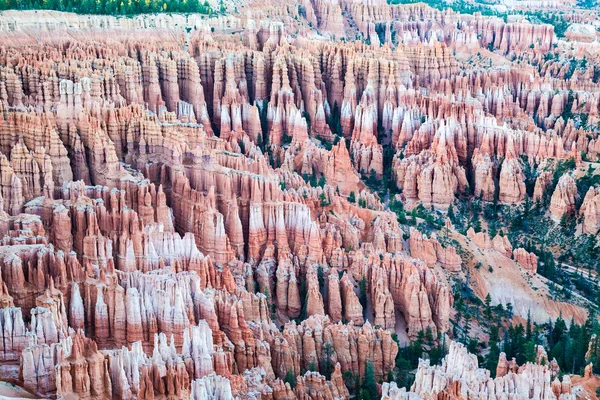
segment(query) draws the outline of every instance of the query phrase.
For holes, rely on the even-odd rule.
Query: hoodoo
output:
[[[408,0],[248,0],[74,1],[0,0],[0,398],[113,399],[331,400],[596,399],[600,392],[600,338],[598,280],[600,269],[600,86],[599,8],[595,1],[445,1],[418,3]]]

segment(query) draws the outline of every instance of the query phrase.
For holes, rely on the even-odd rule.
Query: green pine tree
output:
[[[367,361],[366,363],[365,372],[363,380],[361,394],[362,399],[364,395],[363,392],[369,396],[369,399],[378,399],[378,390],[374,367],[372,361]]]

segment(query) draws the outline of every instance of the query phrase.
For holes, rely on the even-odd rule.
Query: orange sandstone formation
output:
[[[399,337],[407,340],[429,331],[437,338],[450,333],[453,295],[449,279],[461,279],[470,259],[446,234],[416,227],[404,228],[391,208],[390,195],[409,212],[422,204],[433,217],[464,197],[512,208],[529,200],[548,201],[553,220],[580,213],[583,232],[594,235],[600,230],[598,187],[579,195],[575,172],[554,178],[554,172],[571,158],[579,165],[600,156],[598,134],[567,115],[588,115],[588,126],[597,125],[600,106],[594,75],[545,56],[558,42],[552,26],[437,10],[421,4],[390,5],[380,0],[289,0],[267,5],[242,0],[239,11],[209,19],[198,15],[157,14],[123,18],[43,12],[0,12],[0,354],[3,373],[38,396],[68,398],[152,398],[233,399],[252,394],[265,399],[349,399],[346,376],[363,379],[369,361],[379,383],[394,371]],[[497,397],[542,393],[539,398],[571,399],[568,380],[559,386],[546,379],[550,371],[540,365],[510,366],[494,382],[460,346],[454,342],[442,368],[421,362],[411,394],[387,383],[381,388],[384,398],[459,397],[468,386],[476,397],[493,386]],[[514,259],[525,271],[536,272],[537,257],[521,248],[513,249],[507,237],[468,230],[467,235],[482,251],[495,251]],[[284,380],[295,375],[295,388]],[[471,58],[478,51],[490,59]]]

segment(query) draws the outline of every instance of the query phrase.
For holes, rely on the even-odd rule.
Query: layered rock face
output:
[[[435,265],[437,261],[446,269],[452,272],[457,272],[461,271],[461,257],[456,252],[456,248],[450,245],[442,244],[434,237],[429,239],[417,230],[411,227],[410,232],[409,243],[411,256],[422,260],[429,265]]]
[[[524,269],[529,272],[534,273],[537,271],[538,261],[537,257],[535,254],[527,252],[524,248],[518,248],[513,250],[513,254],[515,261]]]
[[[582,227],[583,232],[594,235],[597,234],[600,229],[600,216],[598,206],[600,206],[600,191],[596,187],[591,187],[586,194],[579,212],[583,218]]]
[[[408,392],[406,388],[398,388],[394,382],[383,384],[382,392],[382,399],[408,399],[451,398],[478,398],[490,396],[511,398],[536,399],[542,398],[551,399],[577,399],[576,395],[572,391],[572,387],[569,376],[565,376],[561,382],[558,377],[555,360],[549,363],[542,346],[538,346],[538,357],[536,362],[518,366],[514,359],[510,363],[506,358],[505,354],[501,352],[495,379],[490,377],[490,371],[478,367],[477,357],[469,353],[463,344],[451,341],[448,354],[443,360],[441,366],[430,366],[429,360],[420,360],[418,369],[414,383]]]
[[[65,398],[233,398],[250,391],[272,398],[349,398],[342,375],[350,373],[360,379],[370,361],[379,381],[394,368],[398,345],[392,336],[398,320],[404,320],[411,336],[427,328],[443,333],[448,330],[452,296],[442,268],[455,268],[458,256],[449,249],[440,249],[440,261],[427,266],[409,255],[402,243],[403,233],[394,215],[361,183],[361,173],[382,175],[382,146],[377,140],[379,70],[382,60],[364,64],[364,59],[340,75],[355,76],[364,100],[352,106],[362,122],[347,133],[332,133],[329,83],[340,89],[331,93],[338,117],[345,127],[344,94],[360,90],[321,80],[323,70],[313,49],[300,46],[297,55],[287,47],[281,25],[275,23],[259,29],[249,40],[259,50],[233,48],[212,38],[203,28],[193,32],[187,51],[181,51],[182,30],[158,44],[162,29],[139,30],[104,26],[105,32],[80,29],[65,47],[54,33],[39,47],[26,44],[26,36],[5,34],[0,79],[0,238],[0,273],[3,371],[35,394]],[[335,25],[335,3],[314,6],[317,22],[341,34],[343,24]],[[298,378],[294,389],[282,381],[290,372]],[[315,140],[338,140],[329,151]],[[302,178],[303,174],[324,184],[311,185]],[[363,90],[362,75],[369,74],[368,88]],[[360,204],[348,201],[351,192]],[[353,58],[345,55],[339,66]]]
[[[459,277],[468,261],[455,243],[414,223],[410,230],[402,228],[381,180],[402,192],[394,198],[408,207],[426,206],[425,210],[444,209],[463,196],[512,206],[532,197],[550,200],[553,219],[580,212],[585,233],[596,234],[600,228],[597,188],[591,187],[579,209],[576,177],[565,175],[555,182],[554,171],[567,160],[598,157],[600,146],[595,134],[564,120],[566,114],[589,114],[589,125],[596,123],[600,104],[593,77],[543,57],[557,43],[552,27],[437,10],[421,5],[390,6],[384,1],[324,0],[285,1],[269,5],[245,0],[231,16],[161,15],[124,18],[47,13],[0,12],[0,371],[38,396],[91,399],[112,398],[134,399],[177,398],[349,399],[348,375],[361,382],[370,362],[378,383],[394,370],[399,336],[407,340],[429,331],[436,337],[450,331],[453,300],[450,278]],[[481,393],[483,386],[519,396],[531,377],[545,389],[546,370],[530,365],[494,384],[455,343],[443,367],[420,366],[413,394],[384,385],[383,396],[423,396],[427,393]],[[513,250],[507,238],[468,231],[478,246],[512,256],[524,270],[536,273],[537,257],[521,248]],[[491,51],[508,64],[501,68],[466,67],[461,55],[464,48]],[[445,387],[458,373],[466,383]],[[533,63],[526,68],[509,63],[517,59]]]
[[[549,210],[553,219],[559,221],[564,216],[572,215],[575,211],[575,202],[578,195],[577,189],[575,181],[571,175],[567,174],[561,177],[552,196]],[[591,215],[591,211],[590,209],[590,218],[594,218]]]

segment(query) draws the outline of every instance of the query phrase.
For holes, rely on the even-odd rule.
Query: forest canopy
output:
[[[200,0],[63,0],[0,0],[0,11],[5,10],[52,10],[85,14],[126,15],[131,15],[147,13],[162,12],[198,13],[211,15],[213,11],[208,1],[201,2]]]

